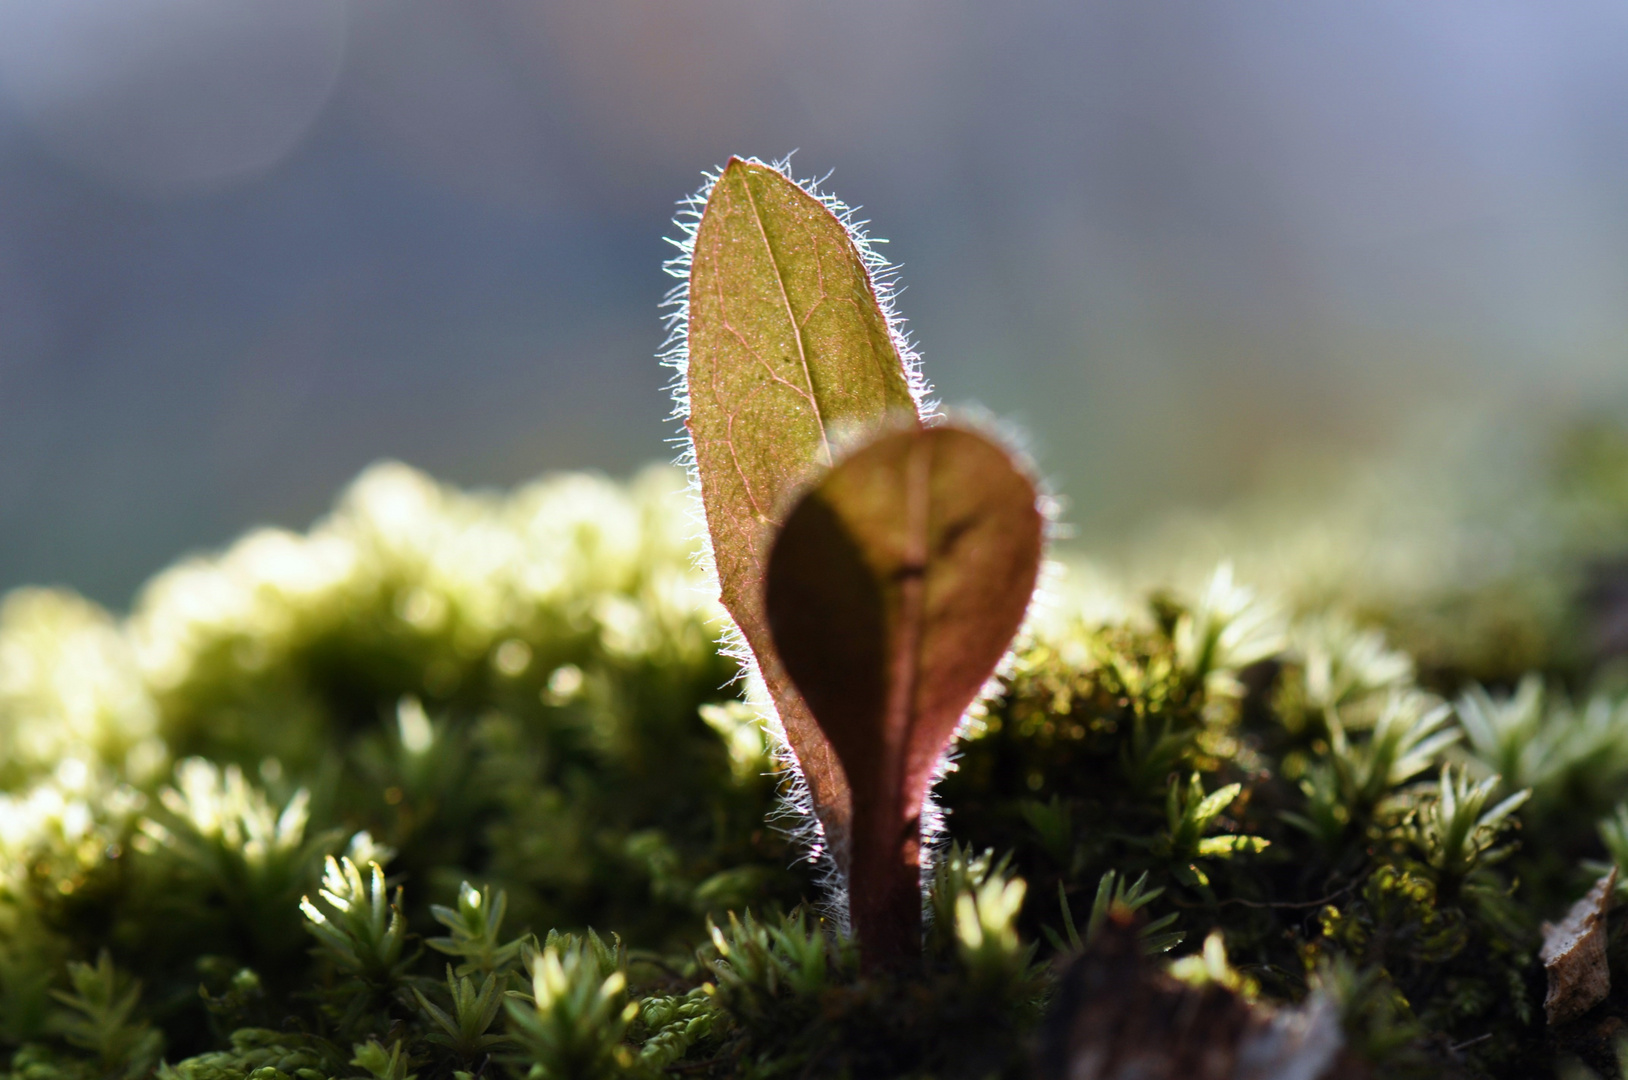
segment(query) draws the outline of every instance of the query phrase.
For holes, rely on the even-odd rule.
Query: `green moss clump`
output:
[[[1505,670],[1475,622],[1438,635],[1441,606],[1268,605],[1221,571],[1203,591],[1113,607],[1058,590],[975,715],[936,794],[947,839],[935,862],[922,970],[865,975],[806,854],[787,838],[786,766],[758,710],[735,695],[736,666],[714,647],[723,621],[695,567],[688,495],[666,469],[624,483],[564,476],[499,496],[462,494],[393,464],[368,471],[309,534],[263,532],[159,575],[124,620],[62,591],[20,590],[0,605],[0,1030],[11,1075],[30,1080],[289,1080],[514,1077],[1026,1076],[1062,966],[1130,911],[1152,962],[1268,1003],[1332,996],[1352,1055],[1400,1074],[1520,1078],[1617,1067],[1609,1020],[1628,1013],[1616,996],[1570,1031],[1545,1031],[1539,929],[1628,851],[1628,700],[1605,655],[1530,620],[1532,672]],[[1580,580],[1628,526],[1628,470],[1594,432],[1550,505],[1565,536],[1542,555]],[[1504,584],[1454,593],[1490,613]],[[1576,619],[1598,614],[1599,592],[1572,591]],[[1529,561],[1550,597],[1572,586]],[[1431,642],[1426,664],[1390,642]]]

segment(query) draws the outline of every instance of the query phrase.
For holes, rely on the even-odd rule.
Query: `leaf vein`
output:
[[[820,434],[820,449],[824,464],[830,465],[832,457],[824,419],[814,394],[813,382],[801,326],[798,321],[787,290],[784,274],[769,238],[749,180],[743,177],[741,185],[746,194],[753,218],[769,259],[774,275],[797,346],[799,360],[808,388],[807,398],[813,408],[814,418]],[[823,273],[821,295],[825,296],[823,288]]]

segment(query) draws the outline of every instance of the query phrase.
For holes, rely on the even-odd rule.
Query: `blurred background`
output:
[[[1308,462],[1349,462],[1392,452],[1483,458],[1499,432],[1573,416],[1619,415],[1628,385],[1628,6],[1597,0],[1555,5],[1286,0],[1239,5],[1153,0],[977,3],[946,0],[466,0],[460,4],[321,0],[8,0],[0,6],[0,586],[61,582],[121,608],[142,580],[186,550],[218,546],[258,522],[305,527],[366,463],[393,456],[461,485],[505,486],[552,469],[590,467],[619,475],[672,454],[658,312],[673,202],[731,153],[782,156],[858,205],[904,267],[902,303],[943,400],[980,405],[1023,430],[1083,541],[1127,535],[1176,511],[1219,507]]]

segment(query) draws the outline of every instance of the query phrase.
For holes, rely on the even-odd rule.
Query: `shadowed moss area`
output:
[[[1194,588],[1125,599],[1088,568],[1059,577],[936,789],[946,834],[928,891],[926,948],[920,970],[862,974],[814,864],[786,836],[807,820],[780,799],[786,767],[756,705],[737,699],[735,663],[715,649],[723,619],[694,563],[697,527],[681,475],[658,468],[625,483],[569,474],[500,495],[459,493],[398,464],[374,467],[306,534],[266,531],[163,572],[122,619],[62,590],[19,590],[0,605],[0,1024],[11,1074],[31,1080],[290,1080],[512,1077],[1029,1076],[1065,965],[1115,924],[1135,925],[1152,966],[1262,1002],[1287,1006],[1317,995],[1336,1003],[1349,1059],[1399,1075],[1495,1077],[1614,1075],[1627,996],[1617,994],[1565,1030],[1545,1030],[1539,932],[1628,850],[1628,694],[1618,673],[1621,554],[1628,550],[1628,439],[1603,425],[1568,436],[1533,498],[1547,526],[1520,533],[1497,575],[1441,561],[1431,589],[1365,588],[1360,559],[1320,578],[1292,559],[1259,576],[1253,551]]]

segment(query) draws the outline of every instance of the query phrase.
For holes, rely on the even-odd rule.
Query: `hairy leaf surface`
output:
[[[821,203],[773,168],[733,158],[714,185],[696,232],[689,284],[688,428],[724,604],[754,653],[829,839],[840,857],[850,801],[841,768],[775,654],[762,606],[764,560],[790,495],[819,468],[830,464],[832,432],[871,424],[891,415],[917,416],[908,377],[862,259],[841,222]]]
[[[1034,486],[1000,447],[972,431],[946,426],[886,434],[837,465],[790,513],[770,555],[765,601],[777,648],[792,678],[840,759],[853,792],[850,883],[852,917],[869,960],[883,962],[919,948],[920,815],[928,784],[961,717],[997,665],[1024,617],[1038,574],[1044,529]]]

